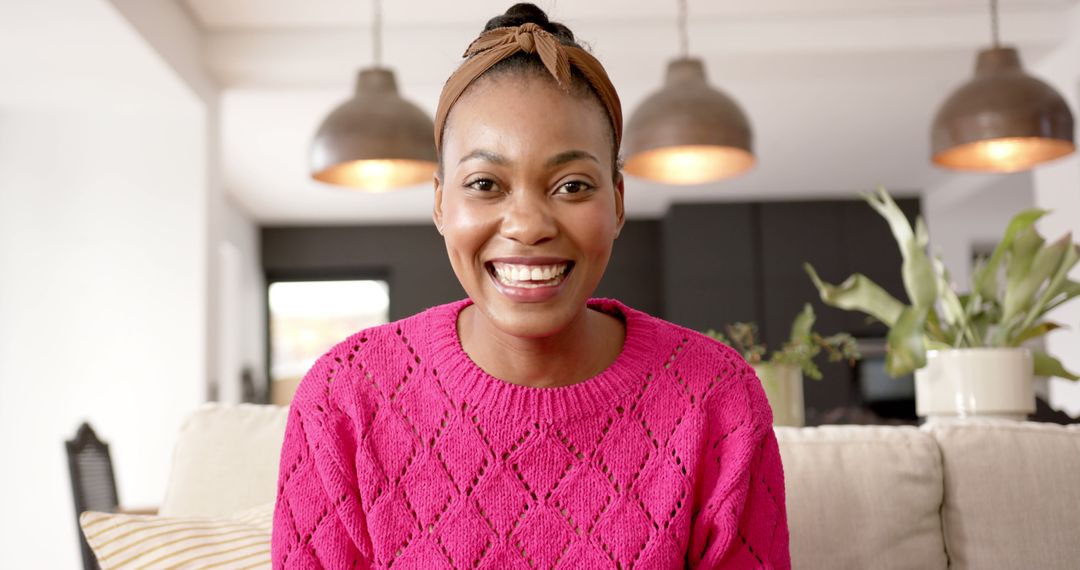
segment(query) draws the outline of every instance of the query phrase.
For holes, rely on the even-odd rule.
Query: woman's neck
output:
[[[469,305],[460,312],[457,323],[458,335],[463,349],[476,364],[491,376],[511,383],[532,387],[554,387],[572,385],[598,375],[618,357],[625,339],[625,325],[616,318],[596,310],[586,309],[563,330],[556,334],[541,338],[523,338],[507,334],[495,327],[475,305]]]

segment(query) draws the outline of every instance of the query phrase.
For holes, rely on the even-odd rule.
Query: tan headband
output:
[[[616,149],[621,144],[622,128],[621,104],[616,91],[603,67],[597,59],[583,49],[563,44],[553,35],[534,23],[527,23],[520,26],[499,28],[482,33],[468,48],[463,57],[468,58],[447,80],[442,90],[435,119],[435,133],[436,149],[441,152],[442,136],[444,125],[450,110],[468,86],[493,66],[518,52],[537,53],[545,67],[555,79],[561,88],[568,91],[570,87],[572,69],[576,68],[599,96],[610,117],[614,132]]]

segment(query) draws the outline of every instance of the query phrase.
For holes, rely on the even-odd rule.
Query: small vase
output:
[[[752,365],[763,386],[773,412],[773,424],[777,426],[801,427],[805,425],[805,420],[802,371],[799,367],[789,364],[758,363]]]
[[[1036,410],[1033,383],[1033,362],[1031,352],[1024,348],[966,348],[927,352],[927,365],[915,372],[917,414],[927,420],[968,418],[972,417],[1006,419],[1021,421]]]

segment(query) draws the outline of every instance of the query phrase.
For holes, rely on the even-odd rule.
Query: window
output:
[[[333,281],[280,281],[270,283],[268,293],[269,309],[271,402],[277,404],[288,404],[300,380],[320,356],[336,344],[359,330],[386,323],[389,319],[389,286],[385,280],[337,280]]]

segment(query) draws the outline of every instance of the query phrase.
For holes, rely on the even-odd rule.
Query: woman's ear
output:
[[[438,232],[442,235],[443,231],[442,220],[442,199],[443,195],[442,188],[442,183],[438,173],[433,177],[434,189],[433,211],[432,218]]]
[[[624,194],[624,178],[620,172],[615,182],[615,205],[617,221],[615,236],[617,239],[625,223]]]

